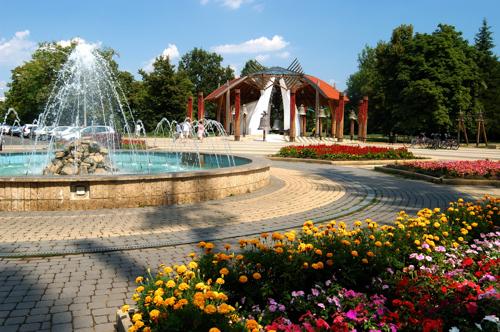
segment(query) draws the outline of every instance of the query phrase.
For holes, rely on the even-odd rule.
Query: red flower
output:
[[[441,319],[434,319],[436,320],[426,318],[423,322],[423,332],[442,332],[443,327],[443,323]]]
[[[473,258],[467,257],[462,261],[462,267],[467,267],[473,264],[474,262]]]
[[[441,288],[442,293],[445,294],[446,294],[447,290],[447,287],[443,286]]]
[[[471,316],[475,315],[477,312],[478,307],[476,302],[468,302],[470,303],[466,303],[465,305],[468,312]]]

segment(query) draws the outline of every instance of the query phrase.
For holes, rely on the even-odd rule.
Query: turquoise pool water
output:
[[[126,151],[117,151],[109,156],[114,166],[117,170],[115,174],[156,174],[172,172],[179,172],[236,166],[249,163],[250,159],[221,154],[207,154],[166,152]],[[41,175],[45,167],[49,161],[45,153],[25,153],[0,153],[0,176],[10,176]]]

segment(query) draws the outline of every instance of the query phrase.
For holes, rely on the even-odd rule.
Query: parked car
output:
[[[77,127],[69,127],[64,130],[60,131],[57,135],[57,138],[65,140],[73,140],[78,139],[80,138],[80,134],[81,128]]]
[[[62,133],[61,134],[61,139],[69,141],[69,140],[84,139],[89,139],[94,140],[98,142],[103,145],[109,146],[110,144],[117,148],[121,147],[121,135],[115,131],[112,127],[106,126],[89,126],[81,129],[77,128],[73,128]]]
[[[25,124],[23,128],[23,136],[26,138],[30,137],[34,137],[35,131],[38,127],[38,125],[32,124]]]
[[[11,126],[6,124],[1,124],[0,127],[0,133],[6,134],[10,134]]]
[[[23,127],[19,126],[13,126],[12,125],[10,134],[14,136],[21,137],[23,129]]]
[[[55,126],[45,126],[43,127],[37,128],[34,130],[34,134],[41,139],[48,139],[51,131],[54,127]]]
[[[62,134],[69,130],[70,129],[76,127],[66,126],[57,126],[52,129],[49,134],[50,136],[55,138],[56,139],[61,139]]]

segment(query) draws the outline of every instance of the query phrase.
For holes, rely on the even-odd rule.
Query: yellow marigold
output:
[[[222,278],[217,278],[216,281],[217,284],[221,285],[225,283],[224,279]]]
[[[128,332],[135,332],[139,329],[138,328],[134,326],[130,326],[128,330]]]
[[[156,309],[153,309],[153,310],[149,312],[149,315],[152,320],[154,320],[158,319],[159,315],[160,315],[160,311]]]
[[[385,240],[384,245],[388,247],[392,246],[391,242],[387,241],[386,242]]]
[[[458,237],[458,239],[457,240],[461,242],[465,241],[464,240],[463,237]]]
[[[199,265],[195,262],[193,261],[191,261],[188,265],[189,268],[193,270],[197,268],[198,266]]]
[[[132,317],[132,321],[134,322],[143,320],[142,319],[142,314],[138,313],[134,314]]]
[[[242,283],[246,283],[248,281],[248,277],[244,275],[241,275],[239,278],[239,282]]]
[[[167,286],[165,287],[171,288],[175,288],[176,286],[176,284],[174,280],[168,280],[165,285]]]
[[[340,242],[346,246],[350,246],[351,242],[350,244],[350,241],[346,240],[343,240]]]
[[[148,295],[149,296],[146,296],[144,301],[145,303],[149,303],[152,302],[153,298],[152,297]]]
[[[221,269],[220,269],[219,273],[222,275],[227,275],[229,274],[229,270],[225,267]]]
[[[274,232],[272,235],[272,239],[275,240],[283,240],[285,238],[284,235],[280,234],[282,233]]]
[[[418,240],[415,240],[414,243],[415,245],[420,246],[421,244],[422,243]]]
[[[137,283],[143,283],[141,282],[145,279],[141,276],[140,276],[136,278],[135,281]]]
[[[355,257],[358,257],[358,252],[354,250],[352,252],[351,250],[351,255]]]
[[[140,293],[140,292],[144,291],[144,286],[140,286],[136,288],[136,292]]]
[[[326,257],[330,258],[333,257],[333,253],[328,253],[327,252]]]
[[[473,226],[471,227],[477,227],[478,225],[478,223],[477,222],[473,222],[471,225]]]
[[[167,274],[169,274],[173,272],[173,269],[170,267],[165,267],[164,269],[164,273]]]
[[[214,305],[210,304],[208,305],[204,308],[204,312],[208,314],[213,314],[217,312],[217,309]]]
[[[206,244],[206,242],[202,241],[198,243],[198,247],[203,248],[205,248]]]
[[[251,330],[256,329],[260,326],[258,324],[255,320],[251,319],[253,320],[247,320],[246,325],[247,329]]]
[[[181,299],[173,306],[174,310],[182,309],[183,307],[184,306],[188,304],[188,300],[186,299]]]
[[[163,284],[163,280],[159,279],[161,280],[156,281],[155,284],[157,286],[161,286]]]
[[[364,258],[361,260],[363,262],[361,263],[368,264],[368,259]]]
[[[136,321],[134,324],[134,326],[138,328],[139,329],[143,327],[144,326],[144,322],[143,322],[139,320],[140,321]]]
[[[193,252],[192,252],[188,254],[188,257],[193,258],[197,255]]]
[[[282,254],[284,251],[282,247],[279,247],[273,250],[278,254]]]
[[[124,305],[121,307],[121,311],[125,313],[128,312],[129,308],[130,308],[129,305]]]
[[[306,262],[303,263],[303,268],[306,269],[309,267],[309,264]]]
[[[208,331],[211,332],[221,332],[218,328],[214,327],[213,327]]]
[[[469,215],[470,214],[472,216],[476,215],[475,214],[475,212],[474,211],[470,211]]]
[[[225,245],[224,243],[224,247],[227,251],[228,250],[231,248],[231,245],[227,243]]]
[[[217,307],[217,312],[221,314],[226,314],[234,311],[235,309],[235,308],[225,303],[223,303]]]
[[[379,241],[376,241],[374,244],[376,245],[374,246],[381,247],[382,245],[383,244]]]
[[[369,251],[366,253],[368,257],[373,257],[376,255],[371,251]]]
[[[236,256],[237,261],[238,260],[241,260],[245,257],[243,255],[239,254]]]
[[[316,249],[315,252],[315,254],[320,255],[322,255],[322,251],[320,249]]]
[[[154,303],[157,307],[162,305],[163,303],[163,299],[161,295],[158,295],[154,297],[153,301]]]
[[[164,305],[167,306],[173,306],[175,304],[176,298],[174,297],[170,297],[166,299],[163,302]]]
[[[182,274],[186,272],[187,271],[187,267],[185,265],[181,265],[177,267],[176,271],[178,274]]]
[[[440,219],[440,221],[444,223],[448,222],[448,220],[446,216],[442,216]]]
[[[261,278],[261,274],[257,272],[256,272],[252,274],[252,277],[256,280],[260,280]]]
[[[442,225],[440,223],[436,222],[434,222],[433,226],[436,228],[438,228]]]
[[[260,236],[261,237],[265,239],[269,236],[269,234],[265,232],[263,233],[261,233]]]
[[[143,328],[142,332],[151,332],[151,328],[147,326]]]
[[[464,228],[460,228],[462,229],[460,231],[462,235],[464,235],[468,234],[468,230]]]
[[[358,220],[359,221],[355,221],[354,224],[355,227],[361,227],[362,223],[362,222]]]
[[[187,283],[183,282],[179,284],[178,289],[182,291],[184,291],[190,288],[190,287]]]
[[[446,237],[450,234],[446,231],[445,231],[441,233],[443,234],[442,235],[445,237]]]
[[[132,299],[133,301],[138,302],[140,299],[140,295],[136,293],[134,293],[132,297]]]

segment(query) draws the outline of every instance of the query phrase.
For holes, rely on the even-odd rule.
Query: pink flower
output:
[[[357,320],[357,313],[356,311],[351,309],[352,310],[350,310],[346,313],[346,317],[352,320]]]

